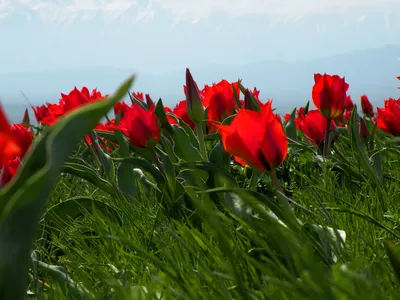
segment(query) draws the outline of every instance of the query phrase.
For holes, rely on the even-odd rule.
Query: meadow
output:
[[[359,299],[400,299],[400,217],[400,98],[382,99],[382,106],[374,110],[366,94],[356,102],[347,92],[350,83],[338,75],[314,74],[315,85],[311,87],[314,109],[307,103],[282,116],[275,113],[273,101],[259,99],[259,91],[247,89],[239,82],[222,81],[199,88],[187,68],[184,90],[187,99],[170,108],[147,94],[134,92],[134,77],[128,78],[111,96],[85,87],[61,94],[60,102],[31,107],[36,121],[30,120],[28,109],[20,123],[12,124],[0,109],[0,299]],[[393,86],[393,95],[400,92]],[[111,112],[115,119],[106,116]]]

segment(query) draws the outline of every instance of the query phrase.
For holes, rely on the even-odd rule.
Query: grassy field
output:
[[[176,126],[165,125],[156,153],[130,146],[121,135],[98,131],[98,136],[118,143],[119,147],[111,147],[111,153],[103,152],[96,142],[89,148],[82,138],[126,92],[122,87],[116,97],[80,109],[42,133],[33,146],[17,178],[0,191],[1,209],[0,246],[2,285],[2,299],[20,293],[21,285],[13,282],[26,282],[24,268],[29,269],[28,296],[35,299],[400,299],[399,279],[400,263],[397,246],[400,236],[399,226],[400,188],[400,141],[378,129],[373,122],[366,120],[371,135],[364,141],[359,134],[359,119],[356,106],[347,127],[338,129],[330,134],[337,137],[330,150],[329,157],[322,156],[319,148],[311,145],[299,130],[289,142],[289,153],[276,172],[282,192],[277,191],[269,174],[240,166],[224,150],[217,134],[205,135],[206,159],[194,159],[201,151],[201,139],[183,122]],[[19,252],[32,253],[28,266],[21,258]],[[288,200],[296,218],[281,204]],[[160,119],[166,115],[155,109]],[[26,203],[22,207],[14,203]]]

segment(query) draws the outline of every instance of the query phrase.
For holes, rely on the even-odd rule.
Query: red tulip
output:
[[[187,124],[194,130],[195,126],[195,124],[190,118],[187,111],[187,107],[186,100],[182,100],[175,106],[172,112],[173,112],[173,114],[179,118]],[[176,124],[176,122],[173,118],[173,122],[169,124]]]
[[[126,112],[129,107],[125,102],[121,101],[122,102],[117,102],[114,106],[114,114],[117,115],[120,111],[121,118],[124,117],[124,116]]]
[[[105,98],[101,93],[96,90],[98,89],[93,89],[91,93],[89,91],[87,87],[82,87],[81,91],[80,91],[75,87],[68,95],[64,94],[61,94],[62,98],[63,106],[64,113],[71,111],[79,107],[95,101],[99,101],[104,99]]]
[[[239,111],[230,125],[224,125],[216,124],[215,126],[222,138],[222,142],[225,150],[232,155],[237,162],[245,166],[250,166],[265,171],[270,171],[274,169],[282,163],[287,155],[288,147],[288,142],[281,123],[271,109],[271,102],[269,101],[265,104],[260,105],[260,112],[243,109]]]
[[[327,122],[325,117],[317,110],[310,110],[307,115],[302,117],[295,120],[298,127],[304,134],[308,138],[311,143],[315,145],[319,145],[323,141],[325,132],[327,126]],[[336,126],[333,120],[331,120],[330,131],[337,127]]]
[[[288,113],[284,115],[284,119],[285,121],[289,121],[291,117],[292,116]]]
[[[15,175],[16,174],[21,162],[19,157],[16,157],[15,159],[7,161],[7,163],[1,168],[0,179],[0,187],[5,186]]]
[[[159,127],[158,120],[154,112],[154,106],[147,110],[146,110],[137,104],[133,104],[132,106],[127,109],[126,113],[123,118],[121,118],[119,125],[115,125],[115,129],[120,129],[128,138],[133,146],[141,148],[151,148],[155,146],[158,142],[160,138],[160,131]]]
[[[166,113],[168,122],[172,125],[173,124],[178,124],[178,123],[175,118],[174,118],[167,114],[173,114],[173,112],[171,108],[167,106],[164,106],[164,112]],[[187,105],[185,104],[184,104],[185,106]]]
[[[312,95],[313,101],[315,105],[321,113],[324,116],[328,119],[334,119],[340,116],[344,112],[346,99],[346,93],[348,89],[348,85],[345,81],[345,77],[341,78],[337,75],[318,74],[314,74],[314,79],[315,83],[312,90]]]
[[[19,155],[21,159],[22,159],[25,154],[29,149],[31,145],[34,138],[32,132],[26,127],[20,124],[13,124],[10,128],[13,138],[18,144],[21,150],[21,153],[17,155]]]
[[[370,133],[367,127],[363,118],[360,118],[360,126],[359,131],[360,135],[363,140],[367,139],[370,135]]]
[[[350,95],[348,95],[346,96],[345,105],[345,110],[347,111],[351,111],[354,107],[354,103],[353,103],[351,98]]]
[[[398,76],[397,79],[400,80],[400,76]],[[400,89],[400,87],[397,88]]]
[[[136,98],[144,102],[145,99],[143,93],[141,92],[133,92],[132,95]]]
[[[305,116],[305,109],[304,107],[300,107],[297,111],[296,114],[298,118]]]
[[[18,163],[15,161],[18,157],[18,161],[23,158],[26,153],[31,145],[33,139],[33,135],[28,128],[20,124],[15,124],[11,126],[8,121],[2,108],[0,106],[0,167],[1,171],[0,180],[0,186],[2,186],[8,182],[16,172],[16,168],[18,168],[14,166]]]
[[[377,108],[378,118],[377,123],[377,127],[391,134],[396,136],[400,136],[400,98],[396,100],[391,98],[384,101],[384,108]]]
[[[40,105],[42,106],[35,106],[37,107],[32,106],[32,108],[34,112],[35,117],[38,123],[41,124],[43,119],[44,119],[50,116],[49,108],[45,105]]]
[[[226,118],[232,115],[239,108],[235,100],[234,89],[236,90],[236,93],[239,97],[240,91],[238,86],[238,82],[233,83],[233,88],[231,83],[225,80],[223,80],[218,83],[211,86],[205,86],[204,91],[204,98],[203,105],[208,107],[208,118],[211,122],[208,123],[208,125],[210,132],[215,132],[217,127],[214,127],[215,122],[211,121],[222,122]]]
[[[369,117],[370,118],[374,116],[373,107],[368,98],[366,95],[362,95],[361,98],[361,104],[362,110],[365,116]]]

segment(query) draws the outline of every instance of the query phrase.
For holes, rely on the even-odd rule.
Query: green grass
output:
[[[363,142],[358,133],[358,118],[354,109],[348,130],[335,131],[339,136],[328,158],[320,157],[318,148],[308,145],[301,133],[297,133],[298,141],[290,143],[288,156],[276,172],[285,194],[276,191],[268,175],[259,173],[235,164],[222,148],[217,135],[206,136],[206,146],[210,162],[199,161],[199,142],[188,126],[172,127],[163,123],[163,136],[157,152],[166,179],[154,165],[152,152],[128,147],[121,134],[106,134],[108,139],[119,143],[119,149],[105,155],[95,142],[91,153],[83,142],[74,148],[75,143],[128,91],[131,82],[127,81],[112,98],[85,106],[68,115],[42,134],[28,155],[16,178],[0,191],[0,298],[18,299],[25,294],[26,271],[29,267],[28,294],[35,299],[367,299],[400,299],[399,281],[396,275],[400,270],[400,257],[396,246],[400,238],[399,225],[400,190],[399,141],[379,131]],[[294,220],[281,204],[288,198],[298,220]],[[160,101],[155,112],[163,121],[163,109]],[[33,249],[30,242],[31,232],[35,232]],[[25,258],[32,251],[28,268]],[[347,236],[343,241],[339,234],[344,232]]]
[[[233,210],[229,204],[235,198],[226,196],[226,206],[200,197],[197,209],[182,218],[173,218],[162,208],[162,201],[154,193],[142,191],[142,197],[133,203],[112,197],[80,179],[70,175],[63,175],[53,190],[34,245],[39,259],[49,264],[62,266],[74,281],[83,285],[97,299],[201,299],[400,299],[399,285],[383,245],[385,238],[396,242],[399,238],[399,167],[398,153],[388,152],[384,154],[383,169],[387,175],[377,187],[371,178],[364,174],[359,159],[344,136],[337,145],[348,164],[342,162],[334,152],[329,162],[320,161],[311,150],[292,148],[286,161],[278,171],[281,182],[294,201],[309,211],[294,207],[297,217],[307,224],[316,224],[346,231],[345,247],[332,247],[337,259],[336,263],[318,240],[322,239],[326,245],[330,245],[328,236],[313,237],[305,231],[306,226],[300,231],[283,227],[266,213],[265,208],[277,202],[268,177],[264,176],[258,183],[258,190],[265,194],[263,198],[247,193],[241,197],[255,211],[248,213],[240,209]],[[39,298],[60,299],[78,297],[57,281],[39,271],[38,277],[31,277],[30,288]],[[82,214],[67,214],[54,206],[77,196],[85,196],[110,205],[110,210],[82,209]],[[249,171],[236,165],[231,170],[239,183],[244,185],[250,178]],[[362,179],[352,177],[345,169],[351,166]],[[201,226],[192,225],[193,214],[201,218]],[[77,198],[75,208],[83,201]],[[388,146],[397,151],[395,146]]]

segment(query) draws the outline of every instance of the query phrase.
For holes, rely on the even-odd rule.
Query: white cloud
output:
[[[72,22],[77,19],[81,19],[88,20],[93,19],[96,15],[101,14],[108,20],[112,20],[120,17],[129,11],[132,7],[136,6],[136,1],[132,0],[71,0],[67,1],[63,0],[0,0],[0,15],[5,17],[17,12],[38,13],[44,21],[55,22]]]
[[[177,20],[189,20],[202,18],[206,17],[212,13],[224,13],[232,16],[251,15],[279,15],[292,22],[310,13],[343,13],[353,9],[368,8],[385,11],[394,7],[400,7],[400,0],[304,0],[154,0],[159,6],[165,9],[170,10]]]
[[[196,23],[213,13],[220,13],[232,16],[253,15],[272,15],[284,22],[294,22],[311,13],[342,13],[352,10],[357,10],[369,8],[383,12],[392,10],[400,6],[400,0],[136,0],[10,0],[0,0],[0,18],[9,16],[13,13],[23,11],[27,13],[39,13],[44,21],[67,23],[79,19],[89,20],[100,14],[108,21],[124,17],[137,22],[154,17],[156,11],[161,10],[170,12],[176,22],[186,20]],[[361,15],[358,22],[364,21],[367,16]],[[272,21],[272,28],[276,23]]]

